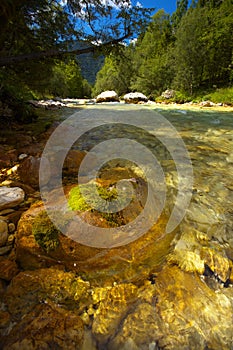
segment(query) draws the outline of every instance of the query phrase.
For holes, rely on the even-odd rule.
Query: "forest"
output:
[[[233,90],[231,89],[233,77],[233,5],[232,1],[225,0],[221,1],[195,1],[188,9],[188,1],[177,1],[177,11],[170,16],[162,10],[155,13],[146,31],[129,45],[122,47],[119,55],[113,54],[106,57],[104,65],[98,74],[94,90],[95,94],[108,89],[114,89],[121,95],[130,91],[141,91],[152,99],[161,100],[160,95],[166,89],[171,88],[176,91],[175,101],[181,103],[185,101],[211,97],[216,102],[224,102],[218,99],[225,99],[225,102],[233,103]]]
[[[133,91],[139,91],[145,94],[152,100],[161,101],[161,93],[167,89],[174,89],[175,95],[173,101],[181,103],[186,101],[208,99],[229,104],[233,103],[232,83],[233,79],[233,0],[194,0],[189,7],[187,0],[177,1],[177,10],[171,16],[162,10],[144,9],[138,6],[131,6],[130,1],[116,1],[106,5],[97,0],[89,2],[70,0],[66,2],[44,0],[36,1],[26,1],[2,0],[0,6],[1,20],[2,26],[0,36],[0,89],[1,109],[2,115],[8,106],[13,109],[25,100],[58,97],[81,98],[95,96],[105,90],[114,90],[120,95]],[[90,83],[86,73],[81,71],[78,57],[85,53],[92,55],[93,71],[99,56],[105,62],[97,74],[95,83]]]

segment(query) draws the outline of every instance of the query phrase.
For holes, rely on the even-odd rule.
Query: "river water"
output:
[[[70,224],[67,235],[60,236],[60,245],[57,250],[47,253],[39,250],[32,233],[32,222],[42,209],[41,203],[35,204],[22,218],[19,224],[16,251],[18,261],[23,270],[14,278],[6,292],[5,303],[15,322],[5,333],[4,349],[30,349],[135,350],[186,350],[190,349],[207,350],[233,350],[233,208],[233,111],[171,106],[134,106],[117,104],[88,106],[62,118],[63,122],[50,139],[46,155],[51,157],[56,166],[63,161],[69,149],[87,151],[86,161],[77,176],[67,177],[65,185],[95,183],[113,189],[117,188],[124,198],[130,193],[133,199],[127,208],[121,208],[122,201],[115,202],[115,209],[119,205],[120,217],[113,210],[107,217],[96,213],[96,209],[89,210],[83,221],[92,223],[86,232],[84,226]],[[56,195],[57,182],[54,175],[50,190]],[[77,232],[81,234],[74,243],[69,238]],[[116,220],[112,228],[107,225],[109,218]],[[53,156],[60,153],[61,159]],[[79,242],[79,237],[88,240]],[[55,200],[57,208],[61,203]],[[93,223],[98,227],[95,231]]]

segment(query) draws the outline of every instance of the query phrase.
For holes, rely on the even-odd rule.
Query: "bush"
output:
[[[233,106],[233,87],[229,88],[226,88],[218,89],[215,91],[204,96],[203,99],[204,100],[209,100],[215,103],[221,103]]]

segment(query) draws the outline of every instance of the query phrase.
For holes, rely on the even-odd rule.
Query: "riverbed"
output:
[[[70,222],[60,236],[60,246],[52,252],[44,251],[35,241],[32,231],[33,222],[43,210],[43,204],[38,201],[22,216],[18,226],[16,256],[20,271],[8,285],[3,295],[2,313],[10,320],[3,322],[2,332],[2,349],[47,349],[51,348],[93,350],[139,350],[232,349],[233,341],[233,233],[233,112],[225,109],[199,109],[195,107],[146,105],[136,106],[118,104],[86,105],[83,109],[68,111],[60,119],[61,123],[50,136],[50,142],[41,157],[51,157],[50,171],[53,175],[51,180],[45,169],[45,183],[41,183],[41,190],[44,194],[51,193],[50,204],[58,211],[65,208],[57,188],[62,185],[67,199],[70,195],[70,186],[92,183],[114,190],[123,179],[122,193],[128,193],[126,187],[130,184],[133,198],[128,208],[120,208],[120,217],[114,212],[105,217],[94,209],[79,214],[85,223],[81,230],[77,222]],[[84,152],[91,156],[78,174],[62,174],[62,160],[70,148],[75,152]],[[54,163],[61,174],[61,178],[54,176],[53,167]],[[84,230],[89,221],[89,229]],[[59,152],[59,158],[53,157]]]

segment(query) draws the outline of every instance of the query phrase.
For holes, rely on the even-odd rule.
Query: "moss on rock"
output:
[[[43,249],[47,252],[54,250],[59,246],[59,232],[51,221],[46,212],[47,211],[41,211],[35,219],[33,224],[32,227],[32,232],[34,236],[36,241],[42,249]]]
[[[122,225],[121,211],[115,212],[117,213],[112,213],[110,208],[114,207],[114,201],[116,201],[116,209],[119,204],[118,200],[118,193],[117,188],[113,187],[106,187],[93,183],[89,183],[87,184],[79,185],[71,189],[69,196],[68,202],[69,206],[72,210],[81,212],[90,211],[95,214],[100,213],[103,218],[108,222],[110,226],[117,226]],[[127,190],[123,197],[121,197],[121,204],[127,203],[129,194]],[[95,195],[97,190],[98,196]],[[98,210],[93,208],[98,208]],[[87,200],[86,202],[85,197]],[[99,200],[102,199],[103,201]]]

